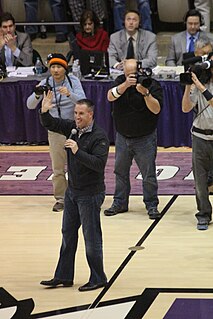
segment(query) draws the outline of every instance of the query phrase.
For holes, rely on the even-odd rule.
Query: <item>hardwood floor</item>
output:
[[[37,313],[90,303],[97,297],[101,290],[87,293],[79,293],[77,288],[88,280],[88,268],[85,258],[83,240],[80,232],[79,246],[77,255],[75,285],[71,288],[46,289],[38,284],[41,280],[52,278],[58,256],[61,239],[61,213],[52,213],[51,209],[53,202],[53,198],[48,196],[9,196],[1,198],[0,206],[1,216],[1,232],[0,236],[1,248],[0,260],[1,268],[0,279],[1,285],[18,300],[32,297],[35,303],[35,308],[33,313]],[[212,250],[213,229],[211,224],[208,231],[201,232],[196,230],[196,222],[194,217],[195,203],[193,196],[179,196],[142,244],[145,249],[137,251],[118,276],[101,301],[131,296],[141,294],[146,287],[182,287],[186,288],[191,287],[213,287]],[[104,240],[104,250],[105,270],[109,280],[130,252],[129,247],[134,246],[141,238],[153,223],[148,219],[140,196],[131,196],[129,212],[111,217],[101,215]],[[165,297],[160,301],[161,305],[154,317],[148,315],[144,318],[162,318],[162,314],[168,309],[168,303],[172,297],[168,295],[169,301]],[[160,207],[161,211],[169,201],[172,196],[160,196]],[[103,206],[103,210],[111,205],[112,197],[107,196]]]
[[[158,223],[149,220],[143,204],[141,196],[130,196],[130,212],[110,217],[104,216],[103,210],[111,205],[112,196],[107,196],[103,205],[101,214],[104,242],[104,261],[106,274],[111,284],[101,300],[103,301],[139,295],[147,288],[213,288],[212,248],[213,236],[213,224],[210,224],[209,229],[203,232],[196,230],[196,221],[194,215],[196,208],[194,196],[178,196],[171,206],[165,209],[173,196],[160,196],[159,210],[166,213]],[[68,288],[46,289],[38,283],[43,280],[52,278],[58,257],[61,240],[61,213],[53,213],[51,209],[54,201],[52,196],[0,196],[1,225],[0,242],[0,262],[1,266],[0,279],[1,285],[18,300],[26,299],[32,297],[35,303],[33,314],[87,304],[91,304],[99,295],[102,289],[86,293],[80,293],[77,288],[88,281],[89,272],[85,257],[83,238],[80,230],[79,243],[76,261],[76,270],[74,287]],[[143,318],[148,319],[162,319],[176,297],[200,297],[213,298],[212,294],[168,294],[158,296],[156,301]],[[135,246],[142,239],[142,249],[137,251],[128,259],[131,253],[130,247]],[[47,147],[42,146],[42,150],[48,151]],[[113,280],[114,273],[118,273]],[[210,200],[213,204],[213,195]],[[0,151],[5,151],[1,146]],[[37,150],[41,151],[41,146]]]

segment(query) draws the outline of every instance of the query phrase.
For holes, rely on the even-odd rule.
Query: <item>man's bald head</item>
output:
[[[130,74],[135,74],[137,71],[137,60],[135,59],[128,59],[124,60],[124,72],[125,76],[128,76]]]

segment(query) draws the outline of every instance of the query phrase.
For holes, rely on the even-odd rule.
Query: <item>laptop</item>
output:
[[[110,73],[109,68],[109,59],[108,52],[97,51],[81,50],[80,51],[79,60],[81,72],[84,78],[99,79],[109,78],[108,77]]]

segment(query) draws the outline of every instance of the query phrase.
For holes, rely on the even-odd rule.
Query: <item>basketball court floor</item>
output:
[[[0,196],[0,222],[1,226],[0,239],[0,263],[1,267],[0,276],[0,319],[17,318],[58,318],[101,319],[109,318],[116,319],[124,318],[167,319],[195,319],[199,318],[206,319],[213,318],[213,225],[210,223],[208,231],[197,231],[196,226],[196,220],[194,216],[196,208],[194,195],[159,195],[160,202],[159,207],[163,217],[157,221],[150,220],[147,215],[140,195],[130,197],[130,208],[129,212],[110,217],[104,216],[103,211],[111,205],[113,196],[106,196],[102,209],[101,216],[104,244],[104,261],[105,269],[108,279],[108,284],[105,288],[89,292],[79,292],[78,287],[88,281],[89,272],[85,257],[83,238],[79,231],[79,244],[76,262],[76,270],[74,286],[69,288],[59,287],[55,289],[43,287],[39,284],[41,280],[52,279],[58,257],[61,240],[61,225],[62,213],[53,213],[51,209],[54,203],[53,197],[45,195],[33,196]],[[213,205],[213,195],[211,201]]]

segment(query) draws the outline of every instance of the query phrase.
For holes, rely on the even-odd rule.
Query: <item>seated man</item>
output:
[[[194,45],[195,41],[199,39],[200,36],[205,36],[209,38],[211,40],[213,40],[213,36],[209,33],[205,33],[204,31],[200,30],[200,27],[203,23],[203,19],[201,14],[198,10],[192,9],[186,13],[185,17],[184,22],[186,26],[186,30],[176,34],[176,35],[172,36],[170,46],[169,44],[168,54],[165,63],[168,66],[175,66],[182,65],[183,55],[183,53],[189,52],[194,53]]]
[[[29,66],[33,65],[32,59],[33,55],[33,51],[31,41],[29,36],[25,33],[20,32],[16,31],[15,20],[11,13],[5,12],[0,17],[0,56],[2,63],[8,66]]]
[[[137,0],[138,12],[139,10],[142,22],[142,28],[146,30],[152,31],[152,23],[151,16],[150,1],[148,0]],[[114,11],[113,9],[114,17],[114,23],[115,31],[121,30],[123,26],[123,18],[125,10],[126,5],[126,1],[124,0],[114,0]]]
[[[110,42],[108,50],[109,54],[109,59],[110,67],[117,68],[115,69],[123,70],[123,63],[124,59],[133,58],[137,59],[138,61],[142,61],[142,67],[145,68],[149,67],[152,68],[156,66],[157,62],[157,56],[158,52],[157,50],[156,35],[150,31],[144,30],[139,28],[140,20],[140,16],[138,12],[134,10],[128,10],[125,15],[125,28],[117,32],[113,33],[110,37]]]

